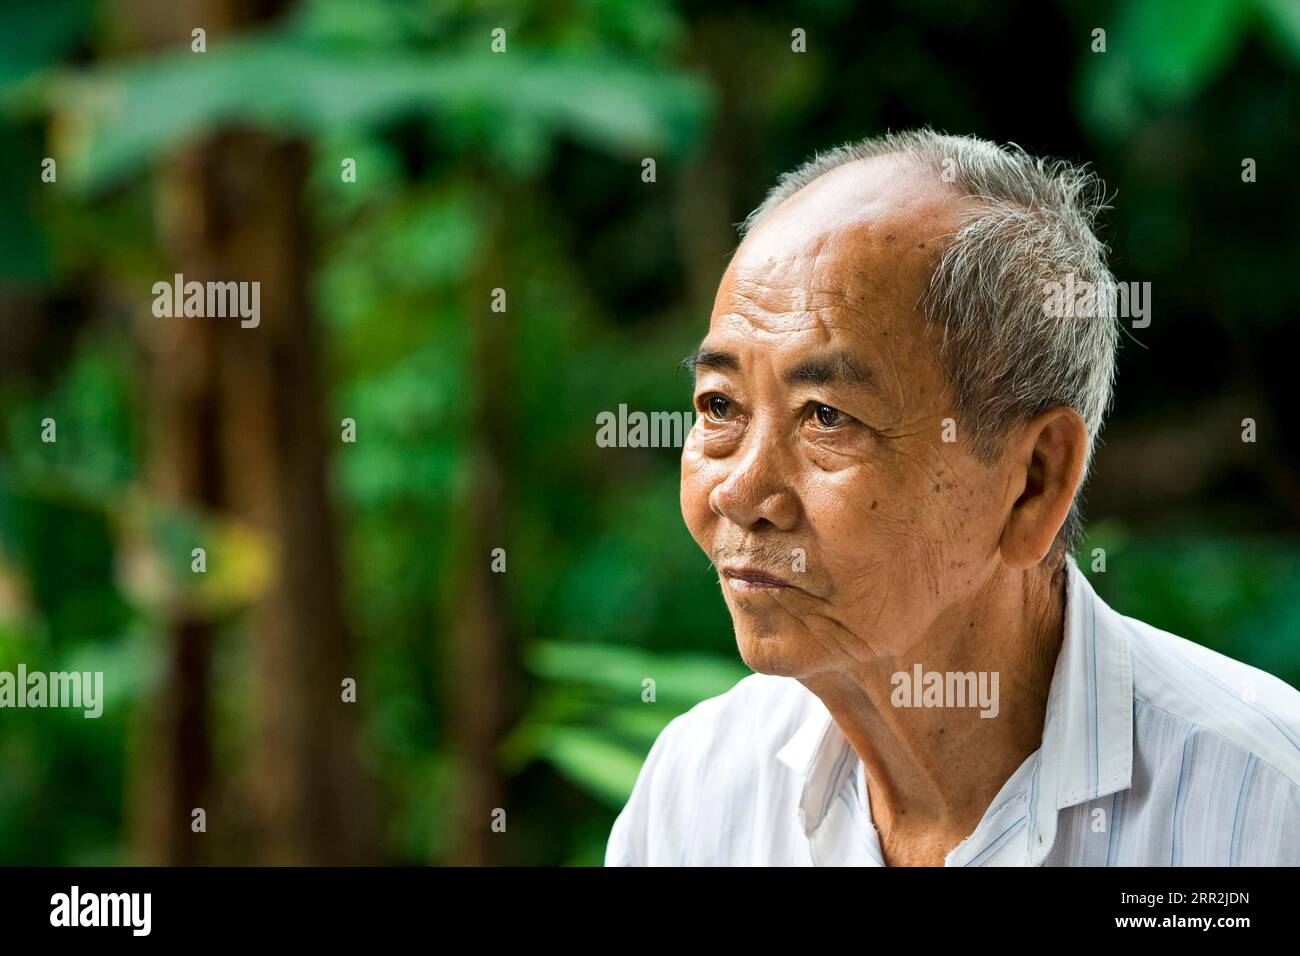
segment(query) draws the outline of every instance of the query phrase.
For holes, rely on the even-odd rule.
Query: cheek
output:
[[[917,459],[919,464],[892,484],[888,498],[882,495],[877,511],[880,532],[873,542],[886,550],[901,591],[913,590],[918,599],[923,593],[931,600],[946,600],[963,591],[975,580],[988,557],[996,551],[1001,525],[999,513],[1001,498],[996,475],[966,455],[943,455],[936,452]]]
[[[899,560],[901,540],[915,524],[911,517],[913,506],[904,489],[895,486],[876,468],[865,467],[834,472],[812,471],[806,477],[802,490],[807,517],[816,545],[818,555],[839,593],[846,598],[856,593],[866,584],[868,592],[877,592],[880,576]]]
[[[878,532],[883,498],[887,497],[878,476],[869,469],[856,469],[833,472],[810,470],[802,483],[801,492],[809,522],[816,537],[836,552],[853,551],[848,545],[856,543],[859,549]]]
[[[689,439],[683,448],[679,496],[682,514],[689,531],[705,551],[709,551],[709,538],[715,516],[709,504],[709,494],[721,476],[715,474],[717,466],[700,453],[696,443]]]
[[[947,543],[948,570],[968,579],[983,560],[997,551],[1005,516],[1003,512],[1005,483],[1000,474],[977,463],[970,463],[968,467],[936,479],[942,490],[934,496],[940,498],[942,523],[935,533],[943,535]]]
[[[913,589],[909,582],[920,581],[933,588],[941,569],[963,537],[970,538],[963,527],[963,511],[968,519],[972,509],[970,489],[963,486],[942,463],[921,464],[916,457],[898,456],[893,467],[884,461],[835,472],[814,472],[809,475],[804,493],[809,520],[829,571],[852,592],[854,582],[871,584],[868,590],[902,594]],[[893,582],[886,588],[882,576]]]

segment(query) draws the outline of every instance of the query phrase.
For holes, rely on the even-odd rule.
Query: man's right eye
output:
[[[713,419],[719,421],[725,421],[733,405],[726,397],[716,394],[704,396],[702,403],[705,412]]]

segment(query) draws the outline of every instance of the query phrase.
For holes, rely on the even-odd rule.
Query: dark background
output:
[[[740,222],[782,171],[839,142],[923,123],[1093,164],[1115,194],[1104,232],[1118,279],[1152,283],[1152,325],[1124,334],[1115,406],[1086,499],[1090,533],[1079,562],[1113,607],[1300,683],[1300,425],[1292,402],[1300,280],[1300,5],[1291,0],[1195,0],[733,3],[611,2],[88,2],[9,0],[0,14],[0,670],[103,670],[108,703],[99,721],[61,710],[0,710],[0,863],[595,863],[653,737],[671,717],[745,675],[713,574],[680,522],[676,449],[597,448],[595,420],[602,410],[690,411],[690,383],[676,364],[700,340]],[[261,280],[262,321],[154,318],[151,287],[179,271],[188,279]],[[191,548],[207,549],[207,573],[191,573]],[[357,680],[357,703],[339,700],[345,677]],[[206,53],[190,50],[192,28],[206,29]],[[57,182],[41,182],[43,158],[57,160]],[[41,442],[43,419],[56,419],[58,442]],[[507,30],[506,53],[490,52],[494,28]],[[356,159],[357,182],[341,181],[342,159]],[[207,832],[191,831],[193,808],[206,809]],[[340,441],[342,419],[356,420],[356,442]],[[507,290],[507,312],[490,311],[495,288]],[[1242,442],[1242,419],[1256,420],[1257,442]],[[791,52],[794,28],[806,30],[807,52]],[[1257,161],[1257,182],[1242,182],[1244,158]]]

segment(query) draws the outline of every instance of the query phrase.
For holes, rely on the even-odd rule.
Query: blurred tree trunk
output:
[[[274,576],[249,613],[258,682],[249,704],[259,712],[252,773],[253,833],[261,849],[257,861],[275,864],[351,864],[375,861],[374,794],[358,760],[355,705],[341,701],[341,681],[357,675],[351,664],[341,599],[341,578],[327,484],[327,460],[313,318],[308,304],[309,242],[302,201],[309,160],[303,145],[262,134],[231,129],[185,149],[161,172],[159,235],[185,281],[260,282],[260,325],[244,329],[237,318],[155,319],[151,409],[155,417],[154,481],[173,503],[232,514],[260,529],[271,543]],[[210,818],[208,835],[190,834],[190,812],[210,791],[210,745],[206,716],[212,622],[187,618],[169,622],[171,661],[151,752],[137,783],[140,856],[157,863],[191,862],[202,856],[193,849],[204,840],[221,841]],[[225,31],[260,22],[284,5],[250,0],[212,0],[177,5],[169,12],[187,44],[191,26],[205,26],[210,47]]]
[[[471,272],[464,290],[464,312],[471,326],[471,365],[474,394],[468,397],[476,413],[466,452],[471,467],[457,512],[460,518],[458,553],[464,556],[459,574],[448,591],[446,689],[451,750],[458,762],[460,803],[454,815],[454,834],[447,863],[480,867],[500,862],[509,830],[507,790],[497,750],[516,714],[522,680],[505,579],[510,569],[506,520],[513,420],[511,397],[515,394],[514,354],[509,267],[502,253],[509,238],[502,227],[503,209],[514,208],[499,184],[478,181],[490,221],[483,259]],[[507,311],[492,312],[490,306],[495,288],[507,290]],[[505,834],[493,830],[494,810],[507,810]],[[493,571],[493,551],[505,549],[505,572]]]
[[[139,862],[154,865],[189,865],[208,861],[206,838],[191,832],[192,812],[198,807],[210,812],[211,748],[207,714],[212,623],[191,609],[174,609],[165,626],[163,682],[159,701],[146,719],[144,750],[133,781],[135,850]],[[153,451],[149,476],[157,499],[164,506],[215,506],[221,497],[215,431],[217,412],[214,399],[211,329],[199,324],[159,326],[161,336],[149,344],[156,353],[149,385],[153,422]]]
[[[673,191],[675,237],[689,297],[682,312],[685,316],[710,315],[720,278],[739,242],[733,225],[736,185],[731,171],[743,166],[746,156],[760,155],[760,150],[745,151],[753,132],[736,114],[736,104],[746,102],[752,95],[752,78],[746,66],[731,55],[734,37],[747,28],[741,17],[702,15],[691,32],[685,63],[708,77],[719,94],[716,113],[707,137],[697,148],[695,159],[680,170],[680,186]]]

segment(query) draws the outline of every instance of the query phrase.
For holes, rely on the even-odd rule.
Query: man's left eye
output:
[[[849,420],[849,416],[835,408],[824,404],[818,404],[814,406],[813,412],[819,425],[825,428],[834,428],[844,424]]]

